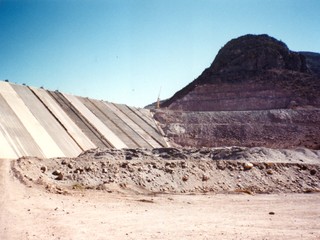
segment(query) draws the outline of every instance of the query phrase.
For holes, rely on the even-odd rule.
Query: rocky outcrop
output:
[[[220,73],[246,71],[255,71],[273,69],[283,69],[302,72],[307,72],[308,70],[305,58],[302,54],[291,52],[284,43],[266,35],[246,35],[229,41],[219,52],[211,67],[211,71]]]
[[[176,110],[199,111],[223,111],[283,109],[305,106],[320,107],[320,79],[315,57],[309,53],[299,53],[290,51],[284,43],[266,35],[245,35],[229,42],[220,50],[211,66],[204,71],[199,77],[184,88],[176,93],[173,97],[162,103],[161,107]]]

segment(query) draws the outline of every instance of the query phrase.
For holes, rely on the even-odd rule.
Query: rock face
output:
[[[236,146],[256,147],[261,146],[273,148],[290,148],[303,147],[311,149],[320,149],[320,54],[307,52],[291,52],[284,43],[266,35],[245,35],[229,42],[220,50],[212,64],[199,77],[177,93],[171,98],[161,104],[162,109],[156,110],[154,116],[171,142],[180,146],[207,147]]]
[[[307,72],[307,69],[305,57],[301,54],[290,51],[284,43],[266,35],[246,35],[230,41],[221,49],[211,67],[213,72],[221,72],[219,73],[246,71],[255,71],[273,69],[283,69],[302,72]]]
[[[320,109],[277,109],[273,110],[247,111],[207,111],[203,112],[189,111],[157,110],[154,116],[159,123],[167,137],[174,143],[182,146],[205,147],[239,146],[254,147],[262,146],[272,148],[283,148],[288,149],[302,147],[312,149],[320,149]]]
[[[307,52],[300,52],[300,54],[301,54],[306,58],[306,62],[307,66],[313,74],[318,75],[320,78],[320,55],[319,53]]]
[[[227,111],[281,109],[310,106],[316,107],[320,107],[320,86],[319,67],[317,64],[317,54],[303,52],[299,53],[290,51],[284,43],[266,35],[246,35],[235,39],[231,40],[220,50],[211,66],[204,71],[199,77],[177,93],[171,98],[161,104],[161,107],[166,107],[175,110],[200,111]]]

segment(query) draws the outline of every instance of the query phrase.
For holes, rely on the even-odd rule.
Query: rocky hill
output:
[[[202,111],[227,111],[250,110],[285,109],[290,108],[311,106],[316,107],[320,107],[320,99],[319,54],[307,52],[296,52],[290,51],[286,44],[267,35],[246,35],[229,41],[218,53],[215,59],[209,68],[205,69],[203,73],[196,79],[169,99],[161,104],[161,107],[166,107],[175,110]]]
[[[229,42],[220,50],[212,64],[199,77],[177,93],[171,98],[161,104],[162,108],[156,111],[154,116],[173,145],[200,147],[244,146],[249,147],[290,148],[302,147],[313,149],[320,149],[320,54],[307,52],[291,52],[284,43],[266,35],[245,35]]]

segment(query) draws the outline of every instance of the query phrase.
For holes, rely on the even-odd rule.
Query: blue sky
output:
[[[211,64],[220,48],[230,40],[248,33],[257,34],[266,33],[286,43],[291,50],[320,52],[320,0],[90,0],[0,0],[0,79],[12,82],[59,91],[76,95],[142,107],[156,100],[161,89],[160,99],[166,99],[196,78]]]

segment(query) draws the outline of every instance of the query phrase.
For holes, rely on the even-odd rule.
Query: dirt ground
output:
[[[258,194],[254,192],[237,192],[232,186],[223,195],[217,191],[188,191],[184,193],[175,193],[169,190],[163,192],[153,193],[148,188],[149,184],[139,190],[120,185],[119,177],[114,179],[112,191],[106,187],[99,190],[89,187],[80,181],[76,186],[72,180],[57,180],[58,176],[51,173],[58,166],[67,165],[66,161],[72,159],[59,159],[51,160],[52,165],[45,165],[46,160],[20,159],[20,163],[16,160],[0,160],[0,240],[19,239],[320,239],[320,194],[313,190],[308,193],[293,193],[287,190],[283,192],[268,194]],[[307,168],[303,167],[298,172],[313,178],[316,174],[311,174],[317,160],[315,155],[315,159],[311,159]],[[83,154],[87,160],[98,152]],[[313,179],[313,185],[315,190],[318,186],[319,179]],[[233,168],[233,173],[237,174],[245,170]],[[233,158],[235,154],[228,154],[224,154],[224,158]],[[254,165],[249,171],[258,171],[258,165]],[[37,178],[37,174],[42,174],[42,182]],[[217,170],[226,172],[228,176],[230,170]],[[41,172],[35,171],[40,167]],[[99,163],[103,154],[100,154]],[[132,159],[127,161],[133,164]],[[123,165],[123,160],[118,162]],[[297,168],[296,164],[291,168]],[[200,178],[199,183],[204,180]],[[269,173],[264,176],[269,177]],[[207,171],[208,175],[212,172]]]

